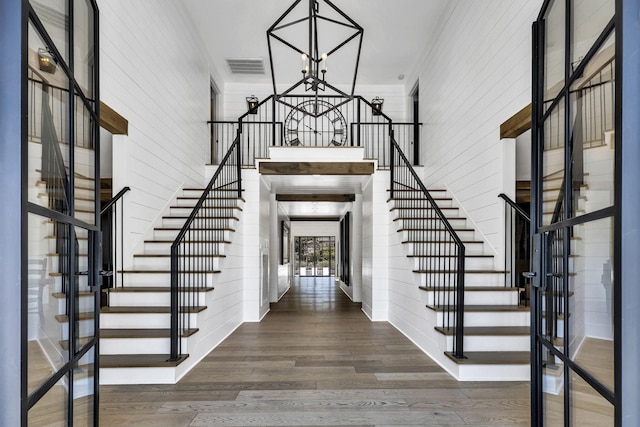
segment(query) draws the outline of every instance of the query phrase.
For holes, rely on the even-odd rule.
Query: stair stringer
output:
[[[388,228],[389,255],[388,260],[389,276],[388,321],[426,354],[456,379],[460,379],[458,365],[454,363],[445,355],[446,347],[446,337],[434,329],[437,325],[437,317],[434,311],[426,309],[428,294],[420,289],[420,275],[413,272],[415,262],[406,256],[410,254],[407,246],[402,244],[402,234],[397,231],[395,223],[389,221]],[[405,316],[401,316],[398,312],[404,312]]]
[[[197,314],[197,326],[199,330],[196,334],[186,339],[186,348],[184,352],[189,354],[188,358],[175,368],[175,381],[176,383],[213,350],[217,347],[244,322],[243,302],[244,298],[244,283],[243,271],[245,266],[244,262],[243,243],[245,231],[245,223],[244,212],[237,213],[239,220],[236,224],[236,230],[231,236],[231,243],[226,245],[225,252],[226,257],[221,262],[221,273],[214,276],[214,290],[206,294],[206,303],[207,309]]]

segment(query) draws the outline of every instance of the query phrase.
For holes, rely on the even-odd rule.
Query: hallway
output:
[[[360,309],[360,304],[352,303],[334,282],[334,278],[303,278],[295,283],[278,304],[272,304],[270,313],[259,323],[245,323],[212,352],[176,385],[104,386],[100,388],[101,426],[158,426],[337,425],[368,425],[529,426],[529,383],[457,382],[426,356],[392,326],[385,322],[370,322]]]

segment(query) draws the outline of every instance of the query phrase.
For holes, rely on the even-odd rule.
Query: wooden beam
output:
[[[284,202],[351,202],[355,201],[355,194],[276,194],[276,200]]]
[[[532,121],[532,105],[529,104],[505,122],[500,127],[500,139],[511,138],[515,138],[520,135],[531,129]]]
[[[340,217],[290,217],[290,221],[293,222],[338,222],[340,221]]]
[[[374,173],[374,163],[372,162],[274,162],[260,162],[259,167],[259,172],[264,175],[370,175]]]
[[[128,121],[123,117],[100,100],[100,126],[111,133],[115,135],[128,135]]]

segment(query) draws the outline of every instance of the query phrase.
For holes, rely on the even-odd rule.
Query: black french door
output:
[[[533,30],[534,54],[533,127],[532,232],[535,252],[532,286],[532,426],[615,426],[617,403],[615,382],[617,342],[614,338],[617,313],[614,302],[619,282],[614,274],[614,252],[616,220],[615,195],[619,183],[616,177],[616,117],[619,113],[616,98],[616,54],[615,1],[586,2],[576,0],[546,0]]]
[[[81,426],[98,425],[98,391],[99,265],[99,173],[98,10],[96,0],[62,0],[54,2],[31,0],[24,2],[26,35],[23,92],[27,111],[22,165],[26,178],[23,200],[23,216],[26,222],[26,237],[23,241],[22,269],[23,273],[23,347],[22,399],[24,403],[20,422],[24,426]]]
[[[330,277],[335,276],[335,237],[331,236],[297,236],[294,241],[295,275],[302,277]]]

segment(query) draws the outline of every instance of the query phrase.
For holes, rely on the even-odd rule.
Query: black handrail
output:
[[[501,198],[524,219],[529,222],[531,221],[529,214],[525,211],[519,206],[510,198],[506,194],[502,193],[497,196]]]
[[[403,222],[403,230],[408,232],[409,240],[413,245],[413,256],[419,260],[419,268],[414,271],[426,274],[424,288],[434,292],[434,308],[443,310],[442,327],[452,332],[454,337],[452,355],[457,358],[464,358],[464,307],[465,275],[465,246],[429,192],[394,138],[393,130],[390,129],[390,165],[391,169],[390,196],[395,202]],[[409,212],[408,216],[402,212]]]
[[[218,244],[225,242],[225,235],[232,230],[229,224],[233,217],[236,200],[242,197],[242,151],[240,145],[241,133],[239,129],[236,138],[200,197],[171,246],[171,329],[170,360],[179,360],[182,356],[181,337],[189,333],[191,329],[190,315],[198,311],[200,292],[211,287],[207,276],[215,272],[214,260],[221,255]]]
[[[502,193],[497,196],[505,201],[505,225],[504,236],[505,258],[505,271],[504,275],[505,287],[520,288],[526,288],[522,274],[526,271],[530,271],[531,243],[530,234],[530,226],[531,220],[529,214],[504,193]],[[528,293],[524,299],[528,301]]]
[[[102,278],[101,290],[105,290],[118,287],[118,270],[120,270],[119,279],[119,283],[120,287],[124,287],[124,204],[122,199],[127,192],[131,190],[127,185],[119,191],[115,196],[106,203],[100,212],[101,239],[102,241],[102,265],[100,274]],[[107,293],[101,295],[101,306],[110,306],[109,294],[107,290]],[[120,210],[118,215],[118,203]]]
[[[100,213],[101,215],[105,214],[108,209],[109,209],[123,197],[125,193],[131,190],[130,187],[127,186],[122,189],[108,202],[105,205],[102,209]]]

